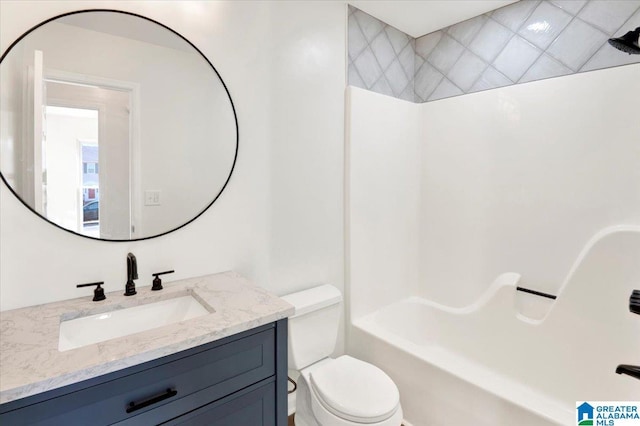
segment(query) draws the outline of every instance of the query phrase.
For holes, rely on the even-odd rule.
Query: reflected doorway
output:
[[[45,174],[44,182],[46,211],[48,218],[86,235],[99,237],[99,170],[98,149],[99,127],[99,115],[98,110],[47,105],[46,109],[44,154]],[[88,215],[84,212],[89,208],[93,210]],[[97,203],[88,206],[89,201]]]
[[[78,233],[96,238],[119,239],[129,239],[131,235],[130,177],[131,173],[131,125],[130,121],[131,91],[56,80],[45,79],[46,109],[43,156],[45,160],[44,187],[45,212],[48,218],[68,229],[75,229]]]

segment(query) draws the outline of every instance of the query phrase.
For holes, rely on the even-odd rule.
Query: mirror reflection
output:
[[[49,221],[65,229],[84,236],[110,240],[135,240],[164,234],[191,221],[212,204],[226,185],[234,166],[237,150],[237,123],[231,99],[216,71],[198,50],[176,33],[150,20],[131,14],[112,11],[86,11],[66,15],[45,23],[31,31],[4,53],[0,67],[0,170],[4,181],[24,204]]]

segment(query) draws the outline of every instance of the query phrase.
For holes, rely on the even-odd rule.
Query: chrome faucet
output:
[[[135,284],[133,280],[138,279],[137,268],[137,264],[136,257],[131,253],[127,253],[127,282],[125,286],[125,291],[124,296],[131,296],[136,294]]]

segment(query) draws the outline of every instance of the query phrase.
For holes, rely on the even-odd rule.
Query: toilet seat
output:
[[[374,365],[365,362],[345,355],[330,361],[310,373],[310,385],[322,406],[328,411],[339,418],[358,423],[368,424],[381,422],[390,418],[396,413],[400,405],[398,389],[395,384],[384,372]]]

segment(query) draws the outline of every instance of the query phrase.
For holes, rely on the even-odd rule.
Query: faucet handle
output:
[[[106,297],[104,293],[104,289],[100,286],[104,284],[104,280],[100,282],[95,282],[91,283],[79,284],[76,287],[78,288],[92,286],[96,286],[94,293],[93,301],[101,301],[106,299]]]
[[[170,271],[166,271],[152,274],[155,278],[154,277],[153,284],[151,290],[154,291],[162,290],[163,288],[161,279],[158,277],[161,275],[173,273],[176,272],[173,270],[168,270]]]

